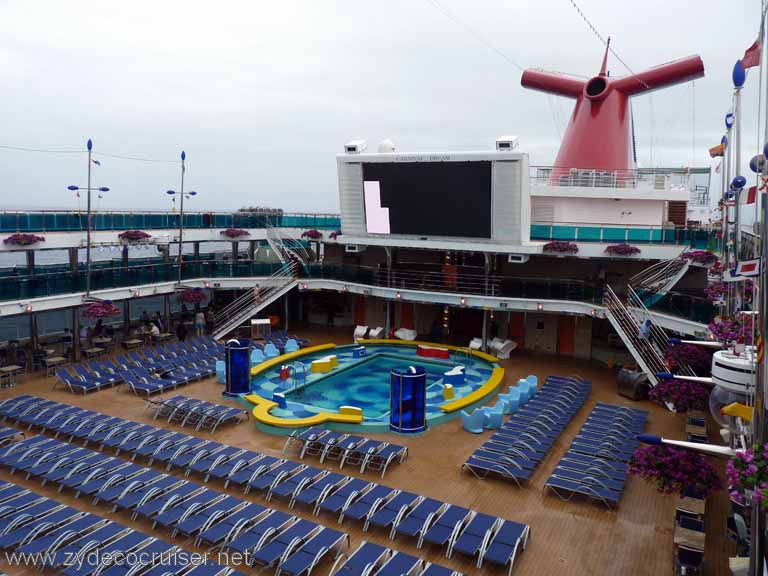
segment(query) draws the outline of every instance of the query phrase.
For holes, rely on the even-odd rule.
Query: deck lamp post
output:
[[[197,192],[193,191],[184,192],[184,187],[185,165],[186,155],[185,151],[181,151],[181,176],[180,189],[178,192],[173,190],[167,190],[166,193],[171,196],[174,196],[174,202],[175,200],[175,196],[180,196],[180,215],[179,222],[178,245],[178,285],[182,284],[183,240],[184,197],[190,198],[197,195]]]
[[[67,186],[68,190],[75,191],[86,191],[87,195],[86,248],[86,296],[90,295],[91,265],[91,232],[92,228],[91,191],[106,192],[110,190],[108,187],[92,187],[91,182],[92,152],[93,144],[91,138],[87,142],[88,163],[87,182],[87,187],[81,187],[74,185]]]

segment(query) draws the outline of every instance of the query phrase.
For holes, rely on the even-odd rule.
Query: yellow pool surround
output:
[[[255,420],[261,424],[278,428],[296,429],[330,423],[343,424],[360,424],[365,420],[361,408],[353,406],[341,406],[338,412],[322,412],[306,418],[287,418],[274,415],[269,412],[279,404],[256,394],[249,394],[242,397],[253,405],[252,414]],[[472,393],[438,406],[444,413],[451,414],[468,407],[488,397],[497,391],[503,381],[505,372],[504,368],[496,367],[487,382]],[[306,348],[270,359],[251,368],[251,377],[255,376],[264,371],[292,360],[316,352],[334,349],[338,346],[334,343],[329,343]],[[421,345],[434,347],[436,343],[420,341],[407,341],[391,339],[362,339],[357,341],[358,345],[373,344],[401,345],[414,347]],[[455,351],[461,351],[493,363],[498,363],[498,358],[480,351],[458,346],[439,344],[440,347]],[[338,360],[332,354],[333,359]]]

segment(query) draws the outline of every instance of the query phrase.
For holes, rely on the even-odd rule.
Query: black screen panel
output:
[[[366,222],[368,232],[373,232],[425,236],[491,238],[491,205],[492,169],[490,160],[469,162],[411,162],[369,163],[363,165],[363,178],[366,191]],[[380,207],[369,205],[372,197],[368,192],[378,189]],[[381,222],[381,216],[388,217],[388,225]]]

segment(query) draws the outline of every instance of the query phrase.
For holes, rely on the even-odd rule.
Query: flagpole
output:
[[[724,224],[723,238],[724,248],[723,252],[724,270],[730,269],[731,244],[730,239],[731,232],[729,199],[727,197],[731,180],[731,162],[733,143],[733,113],[728,113],[725,117],[727,143],[725,151],[725,180],[722,191],[723,197],[723,226]],[[730,295],[732,290],[728,286],[725,302],[725,315],[730,316],[732,306]]]
[[[760,502],[753,500],[752,505],[750,562],[749,576],[763,576],[764,572],[765,541],[766,519]],[[765,389],[768,382],[768,364],[761,358],[756,370],[757,380],[755,388],[755,398],[752,423],[753,443],[763,447],[768,439],[765,414]],[[760,200],[762,215],[761,240],[760,244],[761,252],[760,287],[768,286],[768,268],[765,261],[768,249],[768,194],[762,194]],[[760,333],[764,335],[768,334],[768,316],[765,312],[768,305],[767,290],[759,289],[759,312]]]

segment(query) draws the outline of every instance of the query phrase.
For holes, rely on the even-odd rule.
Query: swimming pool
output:
[[[296,359],[286,360],[285,364],[308,369],[312,361],[333,354],[338,358],[338,367],[326,374],[307,373],[305,380],[281,379],[279,364],[258,373],[251,381],[251,392],[265,399],[272,399],[277,391],[285,396],[286,406],[274,406],[269,413],[276,417],[288,419],[308,418],[324,412],[337,413],[342,406],[355,406],[363,411],[364,421],[357,426],[373,431],[387,431],[389,422],[390,369],[417,365],[427,370],[427,420],[429,425],[452,418],[439,408],[447,402],[443,392],[443,374],[458,365],[465,365],[465,383],[454,385],[455,398],[461,398],[473,393],[487,382],[498,364],[463,352],[451,351],[449,359],[424,358],[416,354],[416,346],[388,344],[365,344],[367,355],[357,359],[353,352],[355,345],[341,346],[307,354]]]
[[[375,353],[346,368],[332,372],[310,384],[286,393],[286,400],[329,410],[336,411],[342,406],[352,404],[362,409],[366,418],[380,418],[388,415],[390,407],[390,370],[396,368],[402,370],[416,364],[426,369],[428,388],[437,386],[442,393],[441,380],[445,371],[452,369],[455,363],[428,361],[391,353]]]

